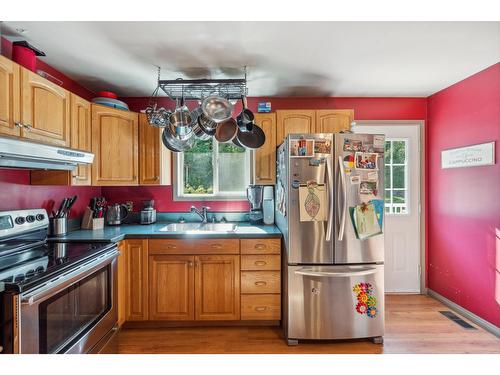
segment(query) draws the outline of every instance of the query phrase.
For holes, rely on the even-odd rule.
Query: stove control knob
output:
[[[45,219],[45,215],[41,214],[37,214],[36,216],[36,220],[39,221],[43,221]]]
[[[20,216],[16,218],[15,221],[16,224],[21,225],[25,223],[25,218]]]
[[[26,216],[26,221],[29,223],[33,223],[35,220],[35,216],[33,215],[30,215]]]

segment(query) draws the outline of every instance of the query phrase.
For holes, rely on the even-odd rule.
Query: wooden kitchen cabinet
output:
[[[235,255],[201,255],[195,257],[195,320],[240,320],[240,271],[239,256]]]
[[[92,104],[92,151],[95,155],[94,162],[92,166],[92,177],[93,185],[100,186],[138,185],[138,113],[115,109],[99,105]]]
[[[91,152],[91,103],[77,95],[71,94],[70,98],[71,126],[71,148]],[[91,165],[78,165],[73,171],[55,170],[31,170],[31,185],[55,185],[78,186],[89,186],[92,184],[91,175]]]
[[[152,320],[194,320],[195,316],[194,291],[194,256],[170,255],[155,255],[149,257],[149,318]]]
[[[316,110],[276,110],[277,122],[277,145],[282,143],[288,134],[299,133],[315,133]]]
[[[20,69],[19,65],[0,55],[0,134],[15,136],[20,136],[21,134],[20,128],[16,125],[20,120]]]
[[[255,123],[259,125],[265,133],[266,140],[263,146],[255,151],[255,183],[263,185],[274,185],[276,181],[276,113],[257,113],[255,116]]]
[[[55,84],[24,68],[21,68],[21,121],[22,125],[21,132],[21,136],[25,138],[59,146],[69,147],[71,142],[70,135],[70,92]]]
[[[148,294],[148,241],[140,239],[132,239],[124,241],[124,248],[126,264],[125,294],[126,306],[126,321],[137,321],[148,320],[148,303],[149,299]]]
[[[337,133],[341,131],[350,130],[351,124],[354,119],[354,110],[316,110],[315,133]]]
[[[167,148],[163,146],[161,139],[162,129],[151,126],[148,122],[145,114],[139,113],[139,185],[171,185],[171,153]]]

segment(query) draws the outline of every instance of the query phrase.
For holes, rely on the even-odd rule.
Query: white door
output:
[[[420,151],[420,129],[418,124],[397,124],[389,125],[381,123],[380,125],[357,123],[353,130],[355,133],[386,134],[385,166],[385,291],[391,293],[420,293]]]

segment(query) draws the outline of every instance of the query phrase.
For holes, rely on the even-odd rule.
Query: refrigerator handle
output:
[[[329,157],[326,161],[327,173],[328,177],[327,178],[327,183],[329,194],[329,209],[327,227],[326,235],[325,239],[328,243],[331,239],[333,229],[334,199],[334,175],[332,171],[331,160]]]
[[[313,271],[309,269],[303,269],[295,270],[295,274],[300,275],[306,276],[323,277],[344,277],[361,276],[373,274],[379,271],[375,268],[362,269],[358,271],[344,272],[331,272]]]
[[[343,198],[342,213],[341,217],[340,224],[338,239],[338,240],[342,242],[345,229],[346,218],[347,208],[347,192],[345,172],[343,167],[343,163],[342,156],[339,156],[338,161],[339,161],[340,179],[340,185],[342,186]]]

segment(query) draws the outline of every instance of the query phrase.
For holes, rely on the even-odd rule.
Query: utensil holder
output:
[[[67,218],[63,217],[65,218],[49,218],[49,225],[48,232],[49,235],[58,237],[59,236],[64,236],[67,232]]]
[[[104,218],[95,218],[93,217],[94,213],[95,212],[88,207],[87,207],[84,214],[82,221],[81,228],[84,229],[94,230],[103,229],[104,227]]]

